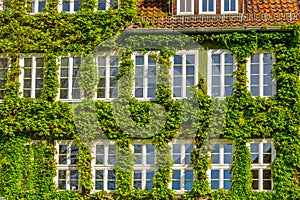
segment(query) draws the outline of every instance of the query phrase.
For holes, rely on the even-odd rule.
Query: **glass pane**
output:
[[[250,78],[250,84],[253,85],[258,85],[259,83],[259,76],[257,75],[252,75]]]
[[[97,155],[96,158],[96,164],[99,165],[103,165],[104,163],[104,155]]]
[[[190,155],[186,155],[185,158],[185,164],[190,164],[191,162],[191,156]]]
[[[64,180],[58,180],[58,188],[64,190],[66,190],[66,181]]]
[[[211,182],[211,186],[212,190],[216,190],[219,189],[219,180],[212,180]]]
[[[231,186],[231,181],[229,180],[224,180],[224,189],[226,190],[230,190]]]
[[[225,85],[233,85],[233,77],[231,76],[225,76]]]
[[[96,154],[104,154],[104,145],[96,145]]]
[[[153,187],[153,182],[151,181],[146,181],[146,188],[147,190],[151,190]]]
[[[63,3],[63,11],[69,12],[70,10],[70,1],[68,0],[64,0]]]
[[[77,145],[71,145],[71,154],[78,154],[79,153],[79,149]]]
[[[135,165],[136,164],[142,164],[142,156],[140,155],[136,155]]]
[[[185,170],[185,179],[193,179],[193,170]]]
[[[147,155],[146,158],[146,164],[154,164],[155,160],[154,155]]]
[[[258,149],[259,147],[258,146],[260,145],[256,144],[250,144],[250,148],[251,154],[253,152],[254,153],[258,153]]]
[[[191,153],[194,147],[194,145],[192,144],[186,144],[185,147],[185,152],[187,153]]]
[[[257,53],[251,56],[251,61],[257,63],[259,62],[259,54]]]
[[[230,171],[231,170],[224,170],[224,179],[231,179],[232,175]]]
[[[116,186],[116,182],[114,181],[108,181],[107,188],[109,190],[115,190]]]
[[[254,190],[258,190],[259,189],[258,186],[258,180],[253,180],[252,183],[252,187]]]
[[[172,189],[175,190],[180,190],[180,181],[179,180],[175,181],[173,179],[172,184]]]
[[[182,64],[182,56],[180,55],[175,55],[174,58],[174,63],[175,65],[180,64]],[[183,0],[183,1],[184,1],[185,0]]]
[[[194,77],[187,77],[186,80],[186,84],[187,86],[191,86],[195,84],[194,81]]]
[[[96,181],[96,182],[95,186],[96,190],[103,190],[104,189],[103,185],[103,181]]]
[[[263,152],[266,153],[271,153],[272,145],[273,144],[268,143],[264,143],[263,146]]]
[[[135,144],[134,147],[134,153],[142,153],[142,145],[139,145]]]
[[[174,170],[173,172],[172,179],[180,179],[181,175],[180,176],[181,173],[180,172],[182,171],[178,170]]]
[[[187,66],[186,69],[186,74],[189,75],[194,75],[195,73],[195,67],[193,66]]]
[[[219,179],[219,170],[211,170],[211,179]]]
[[[96,170],[96,179],[103,179],[103,170]]]
[[[220,66],[218,65],[214,66],[212,66],[212,74],[215,75],[220,75]]]
[[[66,179],[66,170],[59,170],[58,173],[58,179]]]
[[[263,179],[271,179],[271,170],[263,170]]]
[[[257,170],[251,170],[253,179],[258,179],[259,177],[259,171]]]
[[[105,66],[106,64],[106,58],[103,56],[99,56],[98,59],[98,66]],[[102,0],[100,0],[100,1],[101,1]]]
[[[194,64],[195,62],[195,56],[193,55],[186,55],[186,64]]]
[[[59,145],[59,154],[67,154],[67,145]]]
[[[174,73],[173,71],[174,75],[182,75],[182,66],[174,66]]]
[[[173,155],[174,164],[181,164],[181,156],[179,155]]]
[[[135,65],[144,65],[144,56],[136,56]]]
[[[146,147],[146,153],[154,153],[154,146],[150,144],[147,144]]]
[[[109,155],[108,158],[108,163],[109,165],[113,165],[116,161],[116,155]]]
[[[116,178],[115,175],[114,171],[112,170],[108,170],[108,179],[115,179]]]
[[[150,171],[148,169],[146,172],[146,179],[153,179],[154,175],[154,171]]]
[[[213,148],[212,153],[219,153],[220,151],[220,144],[213,144]]]
[[[181,88],[173,88],[173,97],[182,97],[182,93]]]
[[[209,0],[202,0],[202,10],[203,12],[207,11],[207,1]]]
[[[70,178],[73,179],[78,179],[79,178],[79,174],[77,170],[70,170]]]
[[[264,86],[263,96],[272,96],[272,86]]]
[[[140,170],[135,170],[134,173],[134,179],[142,179],[142,171]]]
[[[230,144],[224,144],[224,153],[232,153],[232,145]]]
[[[214,0],[208,0],[209,4],[209,8],[208,8],[210,12],[214,11]]]
[[[141,87],[140,89],[136,89],[135,92],[135,97],[140,98],[144,97],[143,96],[143,90]]]
[[[264,64],[263,71],[264,74],[271,74],[272,68],[272,64]]]
[[[259,87],[257,86],[251,86],[250,91],[251,89],[252,96],[259,96]]]
[[[263,189],[266,190],[271,190],[272,189],[271,184],[271,180],[263,180]]]
[[[191,1],[193,0],[186,0],[186,12],[191,12],[192,10],[191,6],[192,8],[191,4]]]
[[[142,189],[142,181],[134,181],[134,188],[141,189]]]
[[[173,85],[176,86],[182,86],[182,78],[180,77],[175,77],[173,78],[174,82]]]
[[[232,155],[230,154],[225,154],[224,157],[224,164],[232,164]]]
[[[220,64],[220,54],[213,54],[212,57],[212,62],[213,66],[215,64]]]
[[[224,0],[224,11],[229,11],[229,0]]]
[[[251,154],[252,158],[252,162],[253,164],[257,164],[259,162],[259,158],[257,157],[260,155],[256,154]]]
[[[251,64],[250,73],[253,74],[259,74],[259,65],[257,64]]]
[[[220,86],[220,76],[213,76],[212,79],[212,85],[215,85]]]
[[[232,0],[230,1],[231,3],[230,7],[231,5],[231,9],[229,10],[233,11],[236,11],[236,5],[235,1],[237,0]]]
[[[272,77],[270,76],[263,76],[263,84],[267,84],[270,85],[272,84]]]

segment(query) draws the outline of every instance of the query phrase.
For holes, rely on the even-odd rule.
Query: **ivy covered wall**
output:
[[[161,69],[158,76],[157,102],[139,102],[132,97],[132,89],[134,64],[131,58],[132,49],[136,49],[135,45],[147,40],[147,37],[129,37],[127,48],[130,50],[122,55],[118,78],[123,86],[120,92],[120,104],[115,105],[110,102],[90,100],[94,85],[90,74],[96,74],[91,69],[89,62],[81,66],[83,77],[80,84],[86,98],[75,110],[67,103],[56,101],[59,86],[56,60],[60,55],[88,53],[105,40],[120,33],[135,16],[135,0],[121,0],[120,9],[94,12],[94,0],[82,0],[80,10],[77,14],[57,13],[58,0],[47,1],[46,12],[34,15],[26,15],[26,0],[10,0],[9,12],[0,12],[0,52],[10,58],[10,68],[7,73],[3,102],[0,105],[0,141],[0,195],[10,199],[108,199],[112,197],[104,192],[89,194],[92,189],[91,172],[91,153],[89,147],[91,139],[105,137],[115,140],[118,148],[115,169],[117,177],[117,192],[111,196],[115,199],[168,199],[177,198],[192,199],[199,197],[218,199],[300,199],[298,172],[300,167],[299,156],[300,148],[299,125],[299,74],[300,70],[299,37],[299,25],[291,26],[279,32],[233,32],[229,33],[193,34],[187,35],[206,48],[211,49],[213,45],[220,45],[234,54],[237,62],[237,69],[234,75],[236,79],[232,96],[222,100],[209,97],[205,92],[205,86],[200,84],[192,98],[177,100],[172,99],[170,84],[171,57],[178,49],[165,48],[152,58],[160,64]],[[138,124],[142,129],[153,122],[149,111],[151,106],[161,106],[165,109],[166,121],[156,134],[149,136],[145,133],[144,137],[150,137],[156,149],[158,169],[153,181],[155,187],[150,191],[135,190],[132,185],[132,177],[134,158],[129,146],[133,141],[129,129],[125,131],[120,129],[120,123],[129,127]],[[192,163],[196,176],[192,190],[179,197],[167,186],[171,179],[171,167],[173,163],[168,143],[183,134],[192,134],[187,131],[181,132],[179,128],[188,122],[183,111],[190,111],[189,116],[198,117],[197,131],[193,136],[196,147],[192,153]],[[211,149],[210,142],[206,140],[209,130],[216,134],[221,134],[222,138],[234,140],[236,149],[233,157],[232,174],[232,187],[230,191],[219,190],[211,192],[206,173],[212,162],[207,152]],[[79,162],[80,182],[81,192],[58,192],[52,181],[56,174],[54,141],[59,139],[72,140],[80,147]],[[273,138],[276,150],[276,160],[272,163],[273,193],[261,193],[252,191],[251,156],[246,144],[250,138]],[[252,53],[261,51],[272,51],[277,59],[272,73],[277,85],[276,95],[270,98],[252,97],[247,87],[246,66],[247,59]],[[22,53],[32,54],[42,53],[46,61],[44,73],[44,86],[41,99],[20,98],[19,85],[20,68],[19,60]],[[120,115],[119,122],[113,117],[113,106],[117,106],[121,113],[130,112],[131,121]],[[212,112],[223,115],[226,106],[225,122],[211,120]],[[166,48],[175,42],[167,36],[157,36],[157,40],[164,41]],[[97,114],[95,118],[86,111],[82,116],[80,111],[88,109]],[[100,129],[89,127],[87,132],[84,128],[95,123],[99,125]],[[185,38],[178,38],[179,46],[184,46]],[[130,97],[130,101],[126,102],[122,97]],[[205,83],[205,76],[198,82]],[[122,103],[128,103],[129,107],[123,107]],[[152,49],[139,49],[145,52]],[[31,143],[32,139],[41,141]],[[193,109],[196,102],[198,109]],[[84,76],[85,71],[90,77]],[[218,132],[221,125],[222,131]]]

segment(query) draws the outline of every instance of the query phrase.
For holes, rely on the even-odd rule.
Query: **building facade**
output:
[[[299,126],[299,75],[300,71],[299,36],[300,6],[297,0],[278,1],[274,0],[121,0],[117,1],[99,0],[0,0],[0,118],[1,122],[0,129],[0,196],[12,199],[174,199],[300,199],[299,158],[300,147]]]

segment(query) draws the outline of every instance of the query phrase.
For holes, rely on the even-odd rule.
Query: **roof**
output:
[[[230,27],[261,26],[265,25],[272,26],[283,24],[293,24],[300,21],[300,8],[299,10],[300,0],[239,0],[239,13],[233,14],[205,14],[183,15],[176,15],[176,0],[173,0],[173,3],[169,4],[169,0],[137,0],[137,10],[141,17],[133,22],[132,28],[165,28],[178,29],[201,28],[215,28]]]

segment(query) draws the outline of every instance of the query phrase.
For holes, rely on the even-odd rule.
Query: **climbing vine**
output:
[[[179,197],[167,186],[171,182],[173,161],[168,143],[179,137],[193,139],[195,147],[192,153],[192,164],[195,174],[192,190],[180,196],[184,199],[194,199],[199,197],[213,199],[300,199],[300,176],[299,97],[300,93],[299,80],[300,67],[299,40],[299,25],[287,26],[282,32],[206,33],[179,35],[161,34],[137,35],[118,38],[112,45],[121,46],[126,52],[119,52],[120,63],[118,77],[120,86],[118,102],[93,101],[93,97],[97,83],[95,67],[92,57],[87,57],[81,66],[79,80],[84,99],[79,105],[71,106],[66,102],[56,101],[59,87],[58,76],[58,56],[72,54],[87,55],[106,39],[118,36],[121,30],[128,26],[136,15],[135,0],[121,0],[119,8],[105,11],[94,11],[95,0],[82,0],[79,12],[72,14],[57,11],[58,0],[48,0],[44,13],[29,16],[26,12],[30,3],[25,0],[8,0],[8,10],[0,13],[0,52],[10,59],[10,65],[6,78],[3,103],[0,104],[0,156],[0,195],[10,199],[172,199]],[[205,78],[199,77],[199,85],[194,88],[190,98],[179,100],[172,99],[172,93],[170,72],[172,65],[171,57],[179,50],[193,48],[187,45],[192,40],[200,44],[204,48],[211,49],[216,44],[232,52],[236,58],[237,68],[234,73],[235,81],[232,96],[222,100],[209,97],[206,93]],[[90,147],[95,139],[106,139],[115,140],[117,147],[117,161],[114,168],[117,178],[117,188],[115,194],[108,194],[104,191],[90,194],[93,187],[91,165],[93,159]],[[246,145],[250,138],[273,138],[276,150],[276,159],[272,164],[273,192],[257,192],[252,190],[251,157],[249,149]],[[274,53],[276,62],[272,73],[277,85],[276,95],[270,98],[252,97],[247,86],[246,63],[250,55],[261,51],[269,51]],[[55,150],[55,140],[72,140],[80,148],[78,166],[80,174],[80,192],[58,191],[52,179],[56,176]],[[211,139],[219,135],[223,138],[233,140],[236,146],[231,169],[232,177],[232,188],[228,192],[222,189],[211,191],[206,171],[211,167],[211,159],[208,152],[212,150]],[[158,63],[159,67],[156,101],[140,102],[133,98],[132,87],[134,80],[134,64],[131,58],[134,51],[148,52],[153,51],[150,57]],[[156,151],[156,170],[152,191],[133,189],[132,182],[135,157],[130,148],[135,137],[151,139]],[[25,54],[43,53],[45,61],[43,89],[41,99],[21,98],[19,78],[21,71],[19,64],[20,58]],[[214,115],[223,116],[216,120]]]

